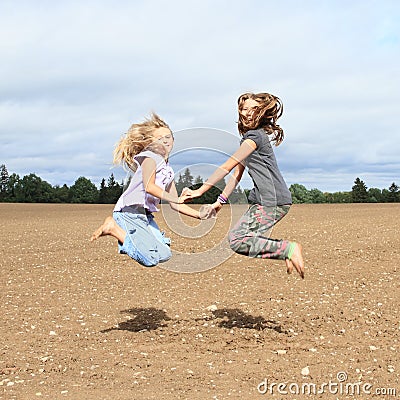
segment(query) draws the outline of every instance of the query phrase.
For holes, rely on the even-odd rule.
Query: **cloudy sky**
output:
[[[236,100],[241,93],[249,91],[266,91],[278,95],[284,103],[284,114],[280,122],[286,133],[285,140],[276,150],[279,165],[288,184],[298,183],[325,191],[350,190],[356,177],[363,179],[368,187],[388,188],[393,181],[400,185],[400,1],[392,0],[314,0],[297,1],[229,0],[72,1],[38,1],[0,0],[0,164],[5,164],[10,174],[14,172],[22,176],[33,172],[53,185],[72,184],[80,175],[89,178],[97,185],[112,173],[121,180],[125,175],[121,168],[112,166],[112,152],[114,145],[131,124],[141,120],[153,110],[160,114],[177,134],[180,150],[178,170],[186,166],[205,163],[219,164],[222,154],[234,151],[238,144]],[[206,147],[209,151],[190,151],[191,147]]]

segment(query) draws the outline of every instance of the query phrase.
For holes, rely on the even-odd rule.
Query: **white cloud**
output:
[[[310,1],[303,3],[292,1],[281,3],[254,0],[246,3],[238,1],[173,1],[131,2],[91,1],[49,2],[2,1],[0,5],[0,36],[7,39],[0,42],[2,56],[0,90],[0,163],[5,163],[10,172],[22,174],[34,172],[53,184],[70,184],[81,175],[89,177],[97,184],[112,173],[124,177],[123,170],[110,170],[113,145],[132,122],[140,120],[152,110],[158,112],[175,131],[200,126],[235,132],[236,99],[243,91],[269,91],[283,98],[285,110],[281,123],[286,132],[286,139],[276,152],[280,166],[288,183],[300,183],[325,190],[348,190],[356,177],[364,173],[367,186],[386,187],[388,181],[399,181],[398,155],[400,151],[398,136],[400,92],[399,63],[399,26],[400,4],[395,1],[355,1],[348,3]],[[223,143],[228,151],[233,151],[237,142]],[[193,141],[182,137],[182,146],[191,146]],[[210,147],[214,148],[214,138],[210,138]]]

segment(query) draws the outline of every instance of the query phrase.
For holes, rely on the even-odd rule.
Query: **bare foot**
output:
[[[290,260],[288,260],[291,265],[292,263],[292,268],[290,269],[288,265],[288,263],[286,263],[288,270],[288,272],[292,270],[293,266],[302,278],[303,280],[304,278],[304,262],[302,254],[302,247],[299,243],[295,243],[295,247],[293,253],[293,254]]]
[[[288,259],[285,259],[286,266],[287,268],[287,272],[288,274],[292,274],[293,270],[294,267],[292,262]]]
[[[111,235],[113,230],[114,229],[116,224],[114,219],[110,216],[105,219],[105,220],[101,226],[93,233],[89,241],[93,241],[97,239],[102,236]]]

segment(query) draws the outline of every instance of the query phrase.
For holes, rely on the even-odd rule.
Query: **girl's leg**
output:
[[[278,240],[268,237],[268,231],[280,220],[287,214],[290,206],[276,207],[267,207],[259,205],[252,205],[249,209],[238,222],[234,228],[229,232],[229,240],[231,248],[237,253],[252,257],[263,258],[285,259],[288,255],[290,242],[283,240]]]
[[[152,233],[159,243],[158,244],[159,261],[160,263],[168,261],[171,258],[172,254],[170,247],[170,239],[165,237],[163,232],[161,232],[157,224],[154,220],[153,214],[148,216],[149,225],[149,229],[151,233]]]
[[[110,235],[116,238],[119,242],[123,243],[125,240],[126,233],[115,221],[111,216],[110,216],[105,219],[105,220],[103,224],[92,234],[90,241],[93,241],[97,239],[102,236],[105,236]]]
[[[302,247],[299,243],[294,243],[294,247],[292,255],[288,258],[285,259],[288,274],[292,274],[293,266],[303,279],[304,279],[304,262],[302,254]]]
[[[289,274],[294,266],[301,276],[304,277],[304,267],[301,252],[301,246],[295,243],[284,240],[277,240],[268,237],[268,231],[289,212],[290,206],[265,207],[260,205],[252,205],[229,233],[229,242],[232,249],[237,253],[251,257],[264,258],[281,259],[286,260],[287,268]]]
[[[154,235],[147,216],[143,214],[136,214],[125,212],[115,212],[113,215],[116,222],[126,233],[125,241],[119,243],[119,249],[120,253],[126,254],[141,264],[148,267],[157,265],[161,261],[165,261],[171,257],[171,253],[169,247],[167,252],[165,248],[166,245],[160,242]]]

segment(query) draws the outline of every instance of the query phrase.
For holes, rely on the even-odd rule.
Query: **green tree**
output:
[[[335,193],[335,199],[336,197],[338,201],[335,202],[342,203],[351,203],[352,201],[352,192],[337,192],[339,193]]]
[[[365,183],[359,178],[357,177],[352,188],[352,198],[353,202],[357,203],[366,202],[368,201],[368,196],[367,187]]]
[[[95,185],[88,179],[84,177],[79,177],[75,182],[70,188],[70,199],[72,203],[96,203],[98,199],[98,191]]]
[[[399,187],[393,182],[389,188],[388,190],[389,192],[387,197],[387,201],[390,202],[399,202],[400,200],[400,196]]]
[[[191,187],[193,184],[193,176],[192,176],[190,171],[189,168],[186,168],[183,175],[182,180],[182,181],[185,186],[183,187]]]
[[[15,194],[15,200],[19,202],[40,202],[47,203],[53,201],[53,188],[48,182],[44,181],[39,177],[33,173],[32,173],[18,180],[15,184],[14,190]]]
[[[183,174],[180,173],[177,180],[175,180],[175,183],[178,195],[180,195],[185,187],[192,188],[196,188],[200,187],[203,182],[200,176],[197,177],[195,182],[189,168],[186,168]]]
[[[368,191],[368,202],[374,203],[378,203],[383,202],[382,192],[380,189],[376,188],[369,188]]]
[[[106,204],[107,202],[107,191],[106,182],[104,178],[103,178],[100,184],[99,195],[99,203],[102,204]]]
[[[103,178],[100,185],[98,202],[101,204],[112,204],[116,203],[118,199],[121,195],[123,191],[123,184],[119,184],[115,179],[113,172],[107,180],[107,186],[104,178]]]
[[[324,196],[326,204],[327,203],[333,203],[333,193],[328,192],[324,192]]]
[[[304,185],[298,184],[292,184],[289,188],[290,191],[292,196],[292,200],[294,204],[299,203],[311,203],[312,201],[312,197],[310,193],[306,188]]]
[[[3,201],[7,199],[8,195],[9,174],[5,164],[4,163],[0,167],[0,201]]]
[[[113,173],[112,173],[108,180],[107,185],[107,203],[112,203],[110,204],[116,203],[118,199],[121,195],[123,190],[122,185],[119,185],[116,181],[114,176]]]
[[[175,183],[178,195],[180,195],[182,191],[185,186],[183,179],[183,178],[182,174],[179,174],[178,180],[175,181]]]
[[[108,187],[111,188],[117,185],[118,185],[113,174],[113,172],[108,179],[107,184]]]
[[[325,197],[322,191],[319,190],[315,188],[309,191],[309,196],[312,204],[313,203],[325,203],[326,201]]]
[[[203,180],[201,176],[199,175],[195,178],[194,183],[194,185],[203,184]]]
[[[18,174],[12,173],[9,178],[7,188],[7,197],[8,201],[14,201],[14,202],[18,201],[17,198],[16,192],[20,181],[20,177]]]
[[[53,201],[57,203],[69,203],[70,198],[69,193],[69,187],[65,184],[61,187],[58,185],[54,186],[53,189]]]
[[[351,203],[352,201],[352,197],[351,192],[336,192],[332,193],[324,193],[324,196],[327,203]]]

